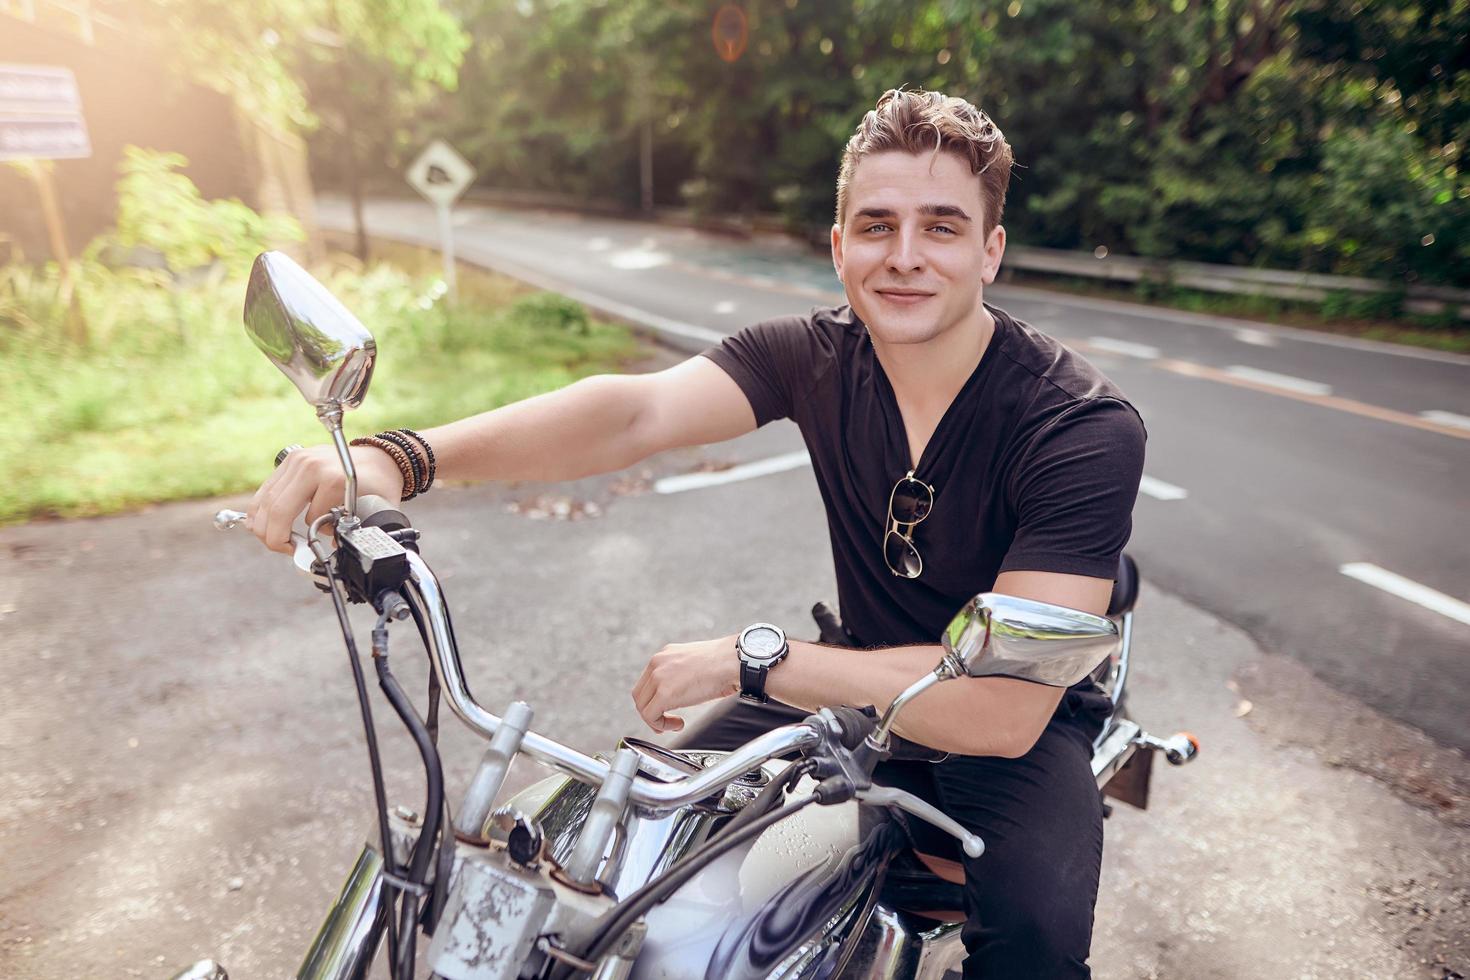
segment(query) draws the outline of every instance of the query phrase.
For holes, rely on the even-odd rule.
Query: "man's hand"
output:
[[[258,490],[248,506],[246,527],[271,550],[289,554],[293,551],[289,538],[294,521],[305,508],[307,525],[344,501],[346,479],[339,456],[333,446],[318,446],[291,452]],[[373,494],[397,503],[401,501],[405,488],[401,472],[388,453],[370,446],[358,446],[350,450],[357,476],[358,496]]]
[[[700,642],[667,645],[650,659],[632,693],[639,714],[655,732],[680,731],[684,726],[683,718],[668,712],[734,694],[739,692],[739,664],[735,649],[736,636],[731,636]]]

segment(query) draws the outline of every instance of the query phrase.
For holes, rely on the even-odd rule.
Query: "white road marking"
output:
[[[1144,474],[1140,482],[1139,491],[1153,498],[1166,501],[1184,499],[1188,496],[1188,491],[1182,488]]]
[[[1277,338],[1264,330],[1249,328],[1243,328],[1235,332],[1234,336],[1237,341],[1255,346],[1268,347],[1275,347],[1279,345]]]
[[[1420,417],[1432,422],[1470,430],[1470,417],[1442,410],[1428,410],[1420,413]]]
[[[661,494],[669,494],[735,482],[786,471],[809,465],[811,456],[805,451],[799,451],[732,467],[723,471],[693,473],[663,478],[655,482],[654,491]]]
[[[733,313],[738,308],[733,301],[725,300],[717,303],[714,307],[714,313],[723,315]]]
[[[995,298],[1004,301],[1009,297],[1083,309],[1094,314],[1101,310],[1112,310],[1132,316],[1166,322],[1174,326],[1191,325],[1234,332],[1243,329],[1260,329],[1273,335],[1302,342],[1460,365],[1470,365],[1470,355],[1348,337],[1304,329],[1152,307],[1125,301],[1063,295],[1040,288],[997,284],[991,287]]]
[[[1229,366],[1224,373],[1244,380],[1310,395],[1327,396],[1332,393],[1332,388],[1328,384],[1243,366]]]
[[[633,271],[640,271],[659,267],[668,264],[671,260],[671,256],[667,253],[645,248],[620,251],[612,254],[608,260],[609,264],[618,269]]]
[[[1113,353],[1143,359],[1157,359],[1160,355],[1159,348],[1149,345],[1105,337],[1090,337],[1088,343],[1091,347]]]
[[[1470,625],[1470,604],[1369,563],[1350,563],[1340,566],[1340,572],[1349,577],[1419,605],[1464,624]]]

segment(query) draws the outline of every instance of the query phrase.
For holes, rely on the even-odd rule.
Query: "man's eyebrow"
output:
[[[934,217],[945,217],[956,218],[967,222],[972,220],[964,210],[954,205],[942,204],[922,205],[919,210],[923,214]]]
[[[927,204],[919,207],[919,212],[925,216],[953,218],[968,222],[973,220],[963,209],[956,206],[947,204]],[[886,208],[863,208],[856,211],[855,216],[860,218],[891,219],[896,217],[896,211]]]

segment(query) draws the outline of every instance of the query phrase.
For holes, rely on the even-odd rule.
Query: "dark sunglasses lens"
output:
[[[892,518],[900,523],[911,524],[923,520],[928,514],[934,502],[928,487],[921,482],[913,479],[903,479],[896,485],[892,498]]]
[[[922,561],[913,544],[896,531],[890,530],[885,537],[884,547],[885,559],[889,568],[894,574],[907,578],[917,578],[922,570]]]

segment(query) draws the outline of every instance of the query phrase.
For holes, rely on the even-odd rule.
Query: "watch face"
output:
[[[742,649],[748,656],[758,659],[769,659],[780,653],[784,645],[782,636],[775,630],[768,627],[759,627],[747,631],[742,638]]]

